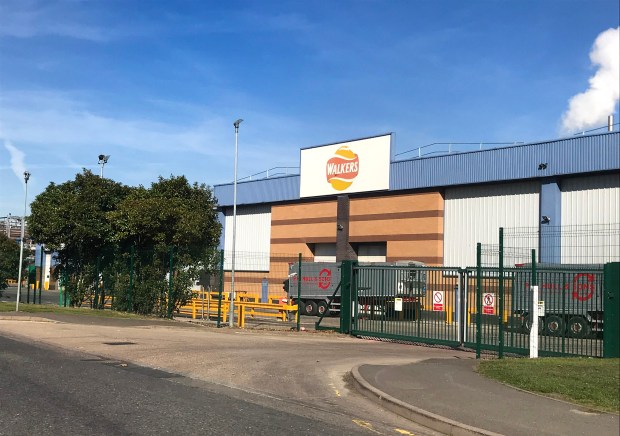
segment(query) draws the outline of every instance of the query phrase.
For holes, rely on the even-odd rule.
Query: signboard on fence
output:
[[[484,293],[483,296],[483,314],[495,315],[495,294],[491,293]]]
[[[394,310],[400,312],[403,310],[403,299],[401,298],[395,298]]]
[[[442,291],[433,291],[433,311],[444,311],[444,292]]]

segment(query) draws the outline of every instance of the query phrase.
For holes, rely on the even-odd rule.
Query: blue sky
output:
[[[0,216],[22,214],[24,197],[23,169],[32,173],[28,191],[29,202],[49,184],[70,180],[85,167],[98,174],[97,155],[111,154],[104,175],[129,185],[149,185],[159,176],[186,175],[189,180],[211,185],[233,181],[234,119],[243,118],[239,136],[239,178],[275,167],[298,167],[300,148],[390,132],[395,134],[393,154],[436,142],[505,142],[546,140],[573,134],[576,130],[605,125],[607,113],[614,110],[618,121],[617,87],[617,33],[610,33],[593,61],[590,54],[599,34],[619,27],[619,0],[408,1],[338,0],[296,1],[56,1],[0,0]],[[599,82],[610,88],[584,100],[570,126],[562,125],[572,97],[587,91],[607,61],[607,71]],[[594,112],[592,106],[601,107],[594,119],[578,119]]]

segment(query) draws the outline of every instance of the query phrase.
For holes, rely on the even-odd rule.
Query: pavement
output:
[[[331,374],[327,381],[338,399],[329,401],[344,401],[340,394],[346,387],[340,384],[344,373],[351,371],[351,386],[381,406],[409,420],[440,433],[454,435],[468,434],[543,435],[620,435],[619,415],[589,410],[577,405],[522,391],[482,377],[475,370],[477,363],[472,353],[455,350],[445,350],[355,339],[341,335],[323,335],[312,332],[262,332],[233,329],[210,329],[193,323],[158,320],[139,320],[21,313],[17,314],[0,314],[0,326],[4,332],[18,336],[35,334],[37,341],[96,354],[109,356],[206,380],[216,379],[230,385],[239,384],[258,391],[293,399],[324,398],[325,392],[313,381],[306,390],[286,382],[275,391],[269,377],[277,377],[287,381],[299,379],[295,371],[301,363],[311,361],[317,376]],[[256,361],[253,373],[241,372],[233,366],[235,361]],[[35,325],[31,330],[20,324],[2,322],[9,321],[45,321],[50,324],[43,330]],[[116,347],[108,347],[113,340],[130,341],[131,346],[114,357]],[[203,343],[199,348],[187,349],[186,337],[193,344]],[[214,365],[204,365],[206,355]],[[265,377],[255,377],[257,371],[263,373]],[[272,360],[263,362],[268,354]]]
[[[430,359],[406,365],[361,365],[353,369],[352,373],[362,392],[387,408],[422,425],[447,434],[560,435],[620,435],[619,415],[597,412],[566,402],[523,391],[482,377],[475,370],[477,363],[474,359],[449,359]]]

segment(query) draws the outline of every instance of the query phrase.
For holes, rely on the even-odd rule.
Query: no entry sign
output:
[[[492,315],[495,314],[495,294],[491,293],[484,293],[483,296],[483,314],[488,314]]]
[[[444,311],[444,292],[442,291],[433,291],[433,311]]]

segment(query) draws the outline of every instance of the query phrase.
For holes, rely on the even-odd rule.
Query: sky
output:
[[[242,117],[238,138],[238,179],[278,167],[270,173],[296,172],[301,148],[394,132],[392,150],[395,159],[414,157],[419,147],[434,143],[452,143],[451,151],[466,151],[478,147],[462,143],[513,143],[555,139],[606,125],[609,113],[619,122],[619,0],[390,0],[242,1],[68,0],[64,1],[0,0],[0,216],[23,214],[25,197],[24,170],[31,172],[26,200],[28,204],[50,184],[73,180],[84,167],[99,175],[98,154],[110,155],[103,176],[131,186],[149,186],[160,177],[185,175],[189,181],[212,185],[232,182],[234,176],[235,120]],[[428,153],[447,151],[447,144],[423,148]]]

